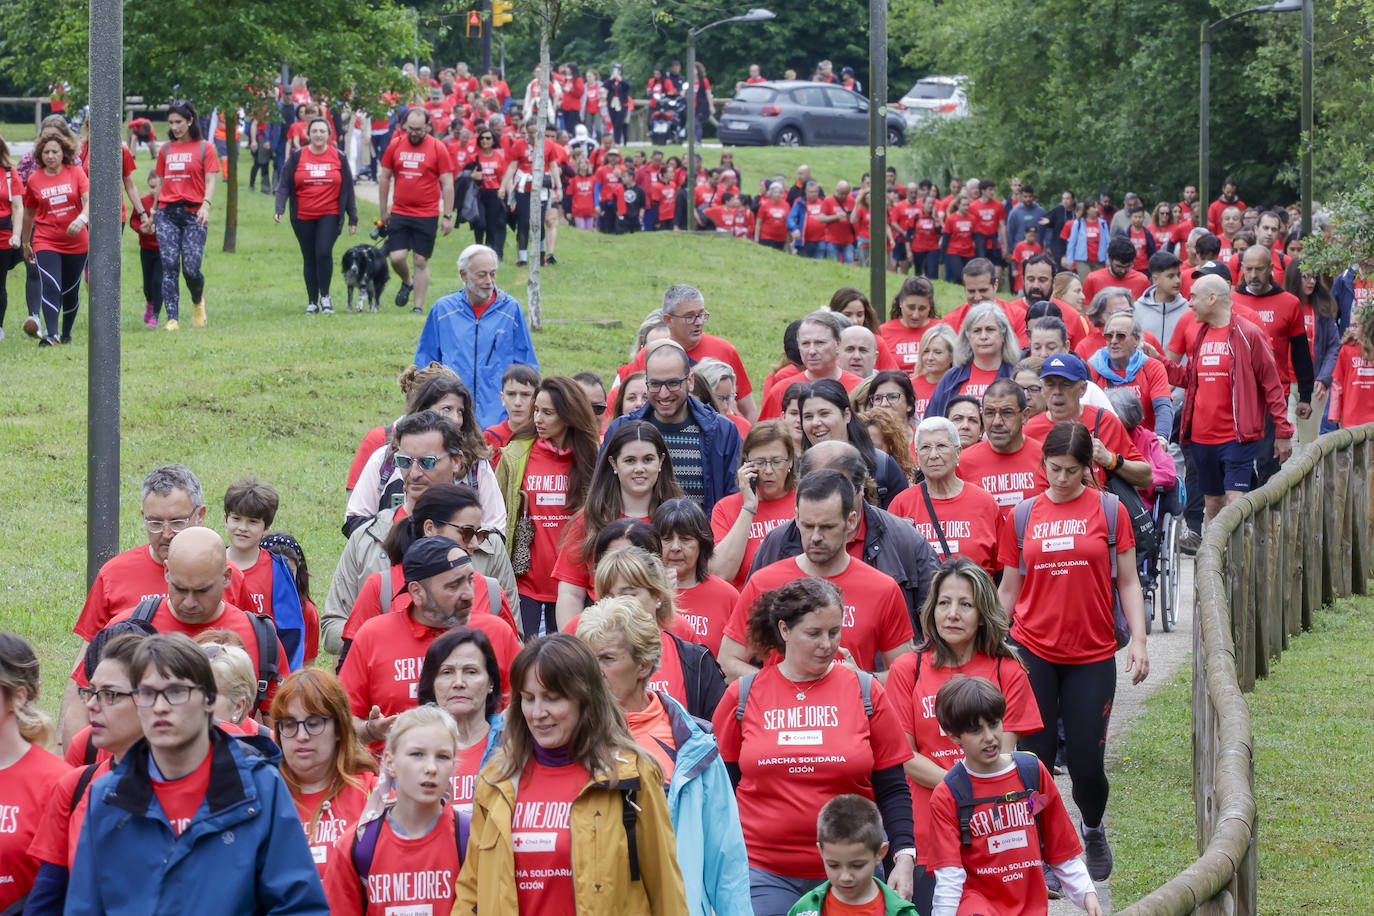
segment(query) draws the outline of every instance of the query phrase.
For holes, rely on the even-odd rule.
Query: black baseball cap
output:
[[[424,580],[452,569],[471,563],[471,558],[463,548],[454,540],[441,536],[430,536],[416,539],[407,550],[404,555],[402,564],[405,584]],[[454,550],[460,552],[458,557],[451,556]]]

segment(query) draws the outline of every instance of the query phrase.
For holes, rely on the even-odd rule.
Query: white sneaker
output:
[[[306,306],[305,310],[305,314],[310,315],[316,314],[319,310],[317,305],[313,301]]]
[[[320,311],[325,314],[335,314],[330,296],[326,295],[321,297],[320,304]]]

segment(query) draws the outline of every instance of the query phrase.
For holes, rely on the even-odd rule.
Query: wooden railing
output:
[[[1199,858],[1173,879],[1121,912],[1133,916],[1179,916],[1194,912],[1251,916],[1261,910],[1257,900],[1256,819],[1253,742],[1248,705],[1244,696],[1300,631],[1310,626],[1314,612],[1339,597],[1366,593],[1374,535],[1370,475],[1374,424],[1322,435],[1285,466],[1265,486],[1223,510],[1207,528],[1195,564],[1193,704],[1194,799]]]

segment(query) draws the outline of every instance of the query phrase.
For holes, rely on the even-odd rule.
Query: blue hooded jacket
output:
[[[673,774],[667,790],[668,807],[677,842],[677,859],[683,878],[690,916],[751,916],[748,862],[733,786],[713,736],[676,701],[663,692],[656,692],[669,717],[676,751]]]
[[[238,916],[243,913],[328,915],[329,908],[295,805],[279,771],[280,751],[268,738],[238,738],[211,727],[211,774],[205,799],[180,837],[173,831],[155,793],[149,771],[151,749],[145,738],[135,744],[116,768],[93,784],[67,891],[65,916],[180,916],[193,911],[198,916]]]
[[[505,291],[497,289],[495,300],[484,311],[479,321],[469,302],[465,285],[455,293],[442,297],[433,304],[421,332],[414,359],[415,365],[423,368],[431,362],[439,362],[453,370],[472,391],[474,401],[471,410],[479,426],[486,428],[500,423],[507,415],[500,399],[502,377],[511,364],[523,363],[539,371],[534,346],[520,304]]]

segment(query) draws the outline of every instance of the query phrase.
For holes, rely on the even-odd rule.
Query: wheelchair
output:
[[[1152,632],[1157,614],[1162,631],[1169,632],[1176,626],[1181,598],[1181,554],[1179,540],[1185,530],[1184,513],[1187,502],[1184,480],[1181,476],[1173,487],[1157,492],[1153,513],[1158,539],[1159,549],[1155,555],[1141,557],[1137,566],[1146,605],[1146,633]]]

